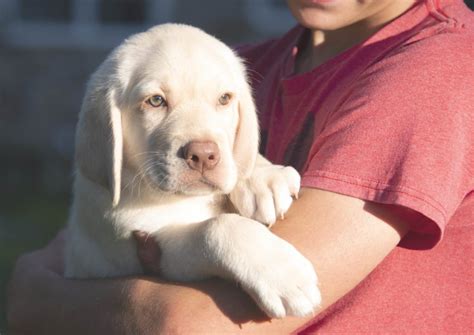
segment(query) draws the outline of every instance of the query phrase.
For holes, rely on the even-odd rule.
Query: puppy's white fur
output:
[[[81,110],[76,137],[76,173],[73,204],[70,215],[66,255],[65,276],[75,278],[106,277],[142,273],[131,234],[135,230],[145,231],[158,241],[162,252],[160,265],[163,275],[169,279],[186,281],[218,276],[239,282],[270,317],[310,314],[320,302],[316,275],[310,262],[288,243],[277,237],[253,218],[269,225],[286,212],[292,201],[291,195],[299,191],[299,175],[292,169],[272,165],[259,156],[257,164],[258,130],[256,112],[241,62],[228,47],[198,29],[184,25],[166,24],[133,36],[112,52],[91,78]],[[214,142],[218,148],[220,159],[215,168],[198,172],[189,168],[180,153],[185,145],[191,141]],[[161,95],[168,103],[159,107],[150,106],[148,98]],[[234,206],[243,216],[229,213],[228,193]],[[219,103],[219,99],[225,92],[232,96],[228,104]]]

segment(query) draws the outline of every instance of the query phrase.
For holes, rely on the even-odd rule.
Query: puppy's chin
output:
[[[150,177],[152,187],[158,191],[161,192],[173,194],[180,194],[192,196],[204,195],[217,193],[220,194],[229,193],[231,190],[228,185],[215,182],[202,176],[195,176],[194,178],[179,176],[173,177],[169,176],[159,177],[154,175]]]
[[[222,193],[222,190],[221,190],[215,185],[211,183],[203,178],[201,178],[201,179],[195,182],[181,185],[179,189],[179,193],[186,195],[194,196],[197,195],[205,195],[215,193]]]

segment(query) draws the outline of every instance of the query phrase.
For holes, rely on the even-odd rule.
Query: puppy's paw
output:
[[[234,279],[250,295],[257,304],[270,318],[281,318],[287,316],[304,316],[313,314],[320,304],[321,296],[318,286],[318,278],[311,262],[307,259],[291,244],[270,232],[267,228],[253,220],[234,214],[222,214],[211,221],[206,231],[207,255],[213,259],[212,263],[216,265],[215,275],[220,277]]]
[[[272,250],[272,260],[265,260],[265,263],[254,269],[253,275],[244,288],[253,298],[261,309],[271,318],[282,318],[288,316],[296,316],[300,317],[312,315],[319,306],[321,302],[321,296],[318,286],[318,280],[314,269],[311,263],[295,249],[284,241],[280,241],[279,245]]]
[[[230,200],[241,215],[258,221],[268,226],[273,225],[278,218],[283,218],[293,201],[293,197],[297,197],[300,187],[301,177],[294,168],[277,165],[256,166],[253,174],[247,179],[239,181],[235,188],[230,194]]]

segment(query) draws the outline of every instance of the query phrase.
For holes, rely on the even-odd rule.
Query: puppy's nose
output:
[[[202,142],[198,141],[191,141],[184,146],[183,150],[184,158],[190,168],[201,172],[202,173],[207,170],[212,170],[218,163],[220,159],[219,149],[216,143],[209,141]]]

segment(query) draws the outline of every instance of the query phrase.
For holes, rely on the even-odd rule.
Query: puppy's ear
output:
[[[120,200],[123,142],[122,131],[121,114],[117,104],[117,95],[115,89],[105,88],[109,85],[98,84],[97,80],[92,78],[85,96],[82,107],[76,132],[76,149],[75,156],[77,168],[82,175],[90,180],[99,184],[108,189],[111,195],[112,205],[116,206]]]
[[[259,130],[257,114],[250,87],[247,82],[245,82],[239,98],[239,123],[233,148],[234,158],[238,167],[241,178],[247,178],[253,171],[258,153],[259,141]]]

